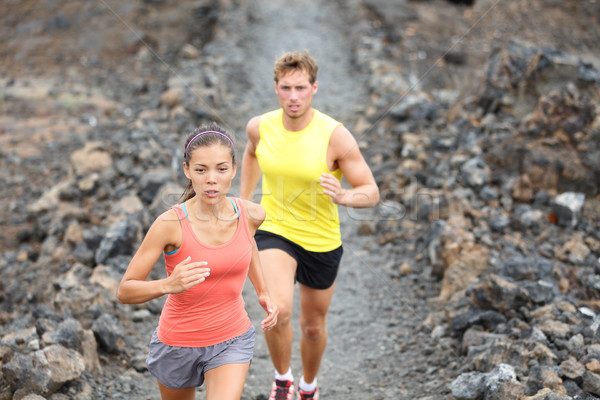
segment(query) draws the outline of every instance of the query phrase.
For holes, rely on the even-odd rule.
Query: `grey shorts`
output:
[[[216,345],[204,347],[183,347],[169,346],[159,341],[156,330],[150,340],[149,353],[146,362],[149,372],[153,375],[165,386],[172,389],[180,389],[188,387],[200,387],[204,382],[204,375],[206,371],[226,364],[245,363],[252,360],[255,341],[255,329],[252,325],[244,334]]]

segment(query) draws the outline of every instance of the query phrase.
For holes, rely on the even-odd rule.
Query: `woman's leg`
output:
[[[191,387],[180,389],[171,389],[165,386],[157,380],[162,400],[195,400],[195,393],[196,389],[195,387]]]
[[[238,363],[226,364],[209,370],[205,372],[205,379],[207,400],[240,400],[243,390],[244,385],[250,362],[245,363]]]

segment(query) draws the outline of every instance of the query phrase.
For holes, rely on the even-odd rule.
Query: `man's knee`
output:
[[[307,339],[311,341],[317,341],[323,338],[326,334],[326,327],[324,322],[317,322],[315,323],[303,323],[301,327],[303,336]]]
[[[276,327],[279,327],[284,326],[290,324],[291,320],[292,312],[292,307],[288,307],[286,306],[280,305],[278,310],[278,314]]]

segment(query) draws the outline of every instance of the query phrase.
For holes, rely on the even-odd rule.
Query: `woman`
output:
[[[253,236],[266,214],[260,205],[244,200],[227,197],[237,167],[232,139],[218,125],[213,125],[195,130],[188,138],[185,145],[183,169],[189,181],[181,203],[159,216],[150,228],[128,267],[118,289],[118,298],[123,303],[141,303],[168,294],[157,328],[151,340],[147,363],[148,369],[157,379],[162,399],[195,399],[195,388],[206,382],[207,399],[240,399],[254,348],[254,329],[245,310],[241,292],[248,276],[257,293],[259,303],[268,313],[260,325],[263,330],[270,330],[277,322],[278,309],[272,302],[265,286],[257,248]],[[168,276],[164,279],[145,281],[163,251]]]

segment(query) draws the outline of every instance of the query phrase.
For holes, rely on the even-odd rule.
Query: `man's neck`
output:
[[[314,116],[315,110],[311,107],[307,112],[297,118],[293,118],[289,116],[284,113],[282,120],[284,128],[288,131],[295,132],[300,131],[307,127],[311,122]]]

